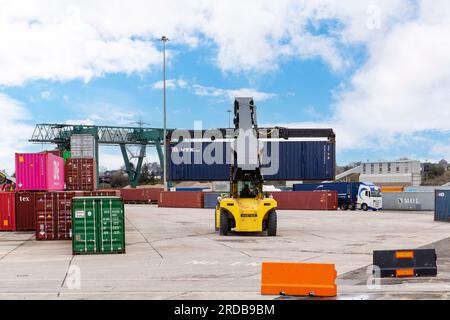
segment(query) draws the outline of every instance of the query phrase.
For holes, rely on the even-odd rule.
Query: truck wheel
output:
[[[368,205],[364,203],[361,205],[361,209],[364,211],[368,211]]]
[[[268,226],[267,227],[267,235],[271,237],[272,237],[276,236],[277,230],[277,215],[276,211],[271,211],[268,216],[267,221]]]
[[[349,205],[349,209],[353,211],[356,210],[356,205],[353,203]]]
[[[345,210],[344,211],[348,210],[348,204],[345,203],[340,206],[341,210]]]
[[[220,226],[219,230],[220,234],[221,235],[225,236],[229,234],[228,233],[230,229],[230,223],[228,215],[228,213],[224,211],[221,211],[220,214]]]

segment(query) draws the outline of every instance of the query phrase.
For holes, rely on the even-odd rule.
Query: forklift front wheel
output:
[[[228,233],[230,229],[230,222],[229,220],[228,213],[224,211],[221,211],[220,214],[220,226],[219,230],[220,234],[221,235],[225,236],[229,234]]]
[[[268,216],[267,221],[268,226],[267,227],[267,235],[270,236],[276,236],[277,230],[277,215],[276,211],[271,211]]]

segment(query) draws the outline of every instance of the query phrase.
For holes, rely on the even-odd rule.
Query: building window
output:
[[[391,173],[391,163],[389,163],[387,164],[388,168],[387,171],[388,169],[388,173]]]
[[[371,174],[374,174],[374,164],[371,164]]]
[[[366,174],[366,164],[363,164],[363,174]]]
[[[382,165],[380,162],[379,167],[379,173],[382,174]]]
[[[405,169],[405,173],[408,173],[408,167],[406,165]]]
[[[400,168],[398,165],[396,168],[396,173],[399,173],[400,172]]]

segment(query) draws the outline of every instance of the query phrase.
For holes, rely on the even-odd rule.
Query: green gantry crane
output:
[[[119,145],[120,147],[131,187],[135,188],[138,184],[144,157],[145,157],[147,145],[155,145],[158,154],[161,168],[164,168],[163,163],[164,159],[162,147],[164,143],[163,137],[164,133],[163,129],[157,128],[131,127],[102,126],[84,125],[51,124],[37,124],[33,134],[29,141],[35,143],[49,143],[56,144],[59,150],[70,150],[70,144],[71,136],[75,134],[88,134],[94,136],[95,146],[95,157],[97,176],[97,181],[99,178],[99,157],[98,144],[111,145]],[[138,161],[136,167],[132,166],[131,160],[128,156],[127,149],[129,145],[140,146],[140,151],[137,157]]]

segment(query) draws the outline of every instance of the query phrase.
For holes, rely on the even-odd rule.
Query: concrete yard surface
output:
[[[338,299],[388,299],[395,298],[414,299],[418,298],[445,299],[450,288],[450,252],[449,248],[450,224],[433,221],[432,212],[292,211],[278,211],[278,236],[272,239],[261,234],[220,236],[214,230],[214,215],[212,209],[161,208],[151,205],[126,205],[126,254],[110,255],[72,255],[71,241],[35,241],[33,233],[21,232],[0,232],[0,299],[275,299],[279,296],[260,296],[261,261],[280,261],[334,263],[338,272]],[[438,277],[430,279],[423,278],[382,281],[381,288],[367,287],[367,280],[370,275],[366,270],[372,262],[372,250],[407,249],[432,246],[438,249]]]

